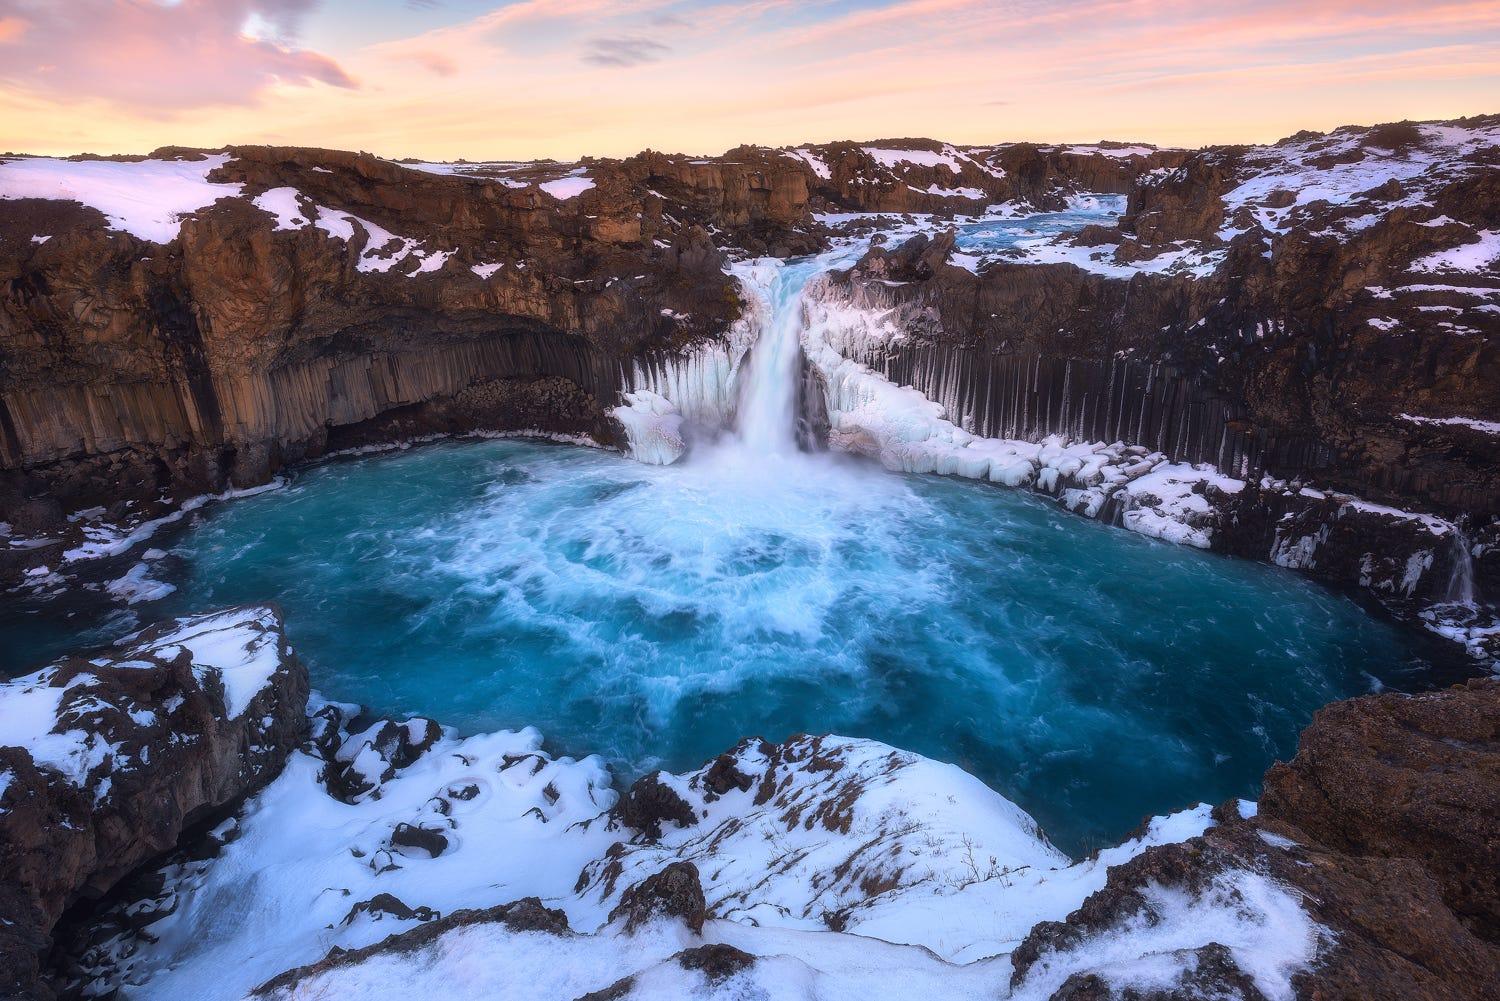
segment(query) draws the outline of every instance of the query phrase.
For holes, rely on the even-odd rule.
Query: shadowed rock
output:
[[[653,921],[665,918],[680,919],[694,934],[701,934],[706,915],[706,904],[697,868],[692,862],[674,862],[641,882],[626,889],[619,903],[609,914],[610,922],[624,919],[624,929],[628,934]]]

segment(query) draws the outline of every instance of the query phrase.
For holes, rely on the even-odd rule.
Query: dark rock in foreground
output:
[[[307,673],[287,645],[279,613],[268,607],[243,607],[162,624],[140,634],[121,649],[89,659],[73,657],[0,687],[0,714],[7,721],[0,748],[0,996],[50,996],[37,981],[40,960],[54,925],[72,903],[103,895],[132,870],[175,847],[185,830],[236,804],[274,777],[306,729]]]
[[[1044,973],[1049,963],[1093,939],[1118,933],[1129,921],[1158,921],[1171,893],[1194,901],[1209,895],[1248,896],[1260,877],[1292,889],[1317,927],[1318,953],[1312,965],[1292,978],[1297,997],[1324,1001],[1489,1000],[1500,977],[1500,944],[1496,941],[1497,797],[1500,793],[1500,681],[1481,681],[1422,696],[1377,695],[1334,704],[1322,711],[1302,736],[1297,757],[1270,770],[1259,814],[1246,820],[1230,806],[1216,812],[1219,824],[1197,839],[1151,849],[1109,872],[1108,884],[1063,921],[1040,923],[1013,954],[1016,987]],[[1260,999],[1239,965],[1219,954],[1200,958],[1178,992],[1140,993],[1140,1000],[1221,996]],[[1117,996],[1099,989],[1098,978],[1073,976],[1053,997],[1075,1001]]]

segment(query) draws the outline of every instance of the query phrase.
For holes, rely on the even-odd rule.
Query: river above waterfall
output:
[[[167,555],[149,562],[149,578],[177,586],[166,598],[133,607],[142,619],[241,602],[277,600],[316,689],[331,699],[361,702],[378,715],[424,714],[468,732],[536,725],[559,752],[603,755],[625,780],[657,767],[683,770],[751,735],[778,740],[801,730],[869,737],[963,766],[1032,813],[1063,849],[1075,852],[1119,839],[1143,817],[1200,801],[1254,795],[1266,765],[1293,752],[1297,732],[1325,702],[1382,687],[1427,687],[1438,680],[1409,635],[1289,572],[1163,544],[1068,514],[1033,496],[966,481],[896,475],[840,456],[791,454],[749,460],[738,448],[708,449],[668,468],[648,466],[597,449],[508,440],[437,443],[402,452],[333,461],[299,472],[285,488],[206,509],[152,541]],[[100,625],[99,610],[15,604],[0,617],[0,634],[17,667],[76,645],[85,626],[97,642],[128,624]]]

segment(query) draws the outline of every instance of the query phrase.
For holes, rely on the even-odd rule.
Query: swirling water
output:
[[[842,457],[790,454],[749,458],[738,448],[707,450],[669,468],[645,466],[603,451],[513,440],[440,443],[404,452],[325,463],[296,475],[288,488],[207,509],[158,545],[171,546],[156,575],[179,585],[150,615],[274,598],[320,692],[388,714],[426,714],[467,732],[534,724],[565,753],[602,753],[626,780],[654,767],[690,768],[749,734],[778,740],[800,730],[866,736],[962,765],[1031,811],[1062,848],[1075,851],[1117,839],[1148,814],[1255,791],[1265,766],[1295,749],[1295,735],[1321,704],[1379,686],[1429,685],[1432,671],[1406,634],[1288,572],[1161,544],[1070,515],[1039,499],[978,483],[894,475]]]
[[[960,765],[1029,810],[1063,849],[1075,852],[1118,840],[1144,817],[1206,800],[1254,795],[1266,765],[1293,752],[1297,733],[1323,703],[1379,687],[1426,688],[1451,673],[1433,664],[1416,638],[1289,572],[1169,546],[1068,514],[1042,499],[978,483],[896,475],[846,457],[798,453],[792,432],[802,289],[813,275],[859,256],[852,243],[811,260],[746,265],[768,302],[764,327],[745,366],[737,428],[670,467],[646,466],[604,451],[515,440],[455,442],[319,465],[295,474],[287,488],[204,509],[153,542],[171,549],[150,571],[177,591],[136,611],[142,620],[241,602],[278,601],[317,690],[384,715],[423,714],[468,732],[536,725],[562,753],[600,753],[628,780],[652,768],[688,769],[751,734],[777,741],[802,730],[868,737]],[[0,605],[0,670],[12,671],[127,630],[135,618],[78,589],[60,598]],[[974,250],[999,250],[1037,232],[1076,227],[1119,208],[1110,201],[1044,217],[968,224],[963,238]]]

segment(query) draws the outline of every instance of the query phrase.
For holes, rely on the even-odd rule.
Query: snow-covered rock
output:
[[[35,198],[75,201],[101,212],[111,228],[153,243],[166,244],[177,238],[183,218],[223,198],[240,196],[242,184],[210,181],[208,175],[228,162],[230,156],[220,153],[179,160],[102,160],[29,157],[0,161],[0,200]]]
[[[288,646],[276,610],[250,606],[168,622],[120,642],[119,648],[88,659],[73,657],[0,685],[0,987],[0,994],[26,990],[37,970],[37,952],[63,910],[81,894],[98,896],[138,865],[174,847],[181,832],[211,811],[232,805],[275,775],[305,728],[306,674]]]
[[[73,974],[127,997],[233,999],[290,968],[318,963],[331,949],[369,950],[316,968],[271,996],[309,997],[313,982],[361,992],[388,978],[402,983],[406,962],[375,946],[391,933],[421,929],[422,966],[450,979],[453,990],[480,992],[535,980],[535,997],[575,997],[633,973],[665,976],[676,953],[708,943],[727,943],[764,963],[783,950],[839,982],[873,984],[853,961],[861,948],[881,950],[887,969],[915,964],[925,983],[970,979],[992,992],[1010,976],[1005,956],[1038,920],[1059,920],[1103,884],[1105,870],[1152,846],[1197,835],[1210,823],[1206,806],[1156,821],[1134,841],[1077,864],[1051,846],[1026,813],[958,769],[870,741],[808,736],[777,745],[749,740],[693,773],[648,775],[618,800],[598,759],[552,758],[534,730],[459,738],[423,720],[348,728],[351,707],[315,704],[313,743],[215,839],[217,855],[192,850],[167,864],[157,896],[127,904],[74,951]],[[631,894],[670,867],[693,869],[709,919],[700,939],[688,925],[641,920]],[[567,932],[518,929],[497,918],[466,914],[528,897],[563,916]],[[487,957],[469,972],[447,968],[458,949]],[[352,797],[345,777],[352,769],[371,783]]]

